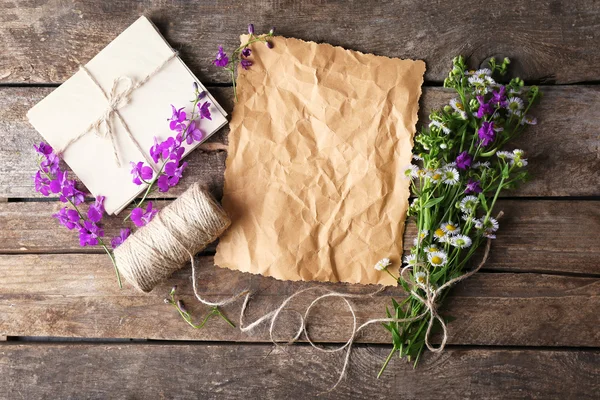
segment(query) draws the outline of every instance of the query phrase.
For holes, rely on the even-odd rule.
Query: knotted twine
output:
[[[178,53],[174,52],[166,59],[144,78],[134,84],[132,79],[127,76],[121,76],[114,79],[111,90],[108,94],[97,80],[84,65],[79,64],[80,71],[84,72],[101,92],[107,101],[108,104],[103,113],[84,130],[79,134],[69,140],[62,148],[57,151],[61,155],[67,148],[90,132],[95,132],[98,137],[107,138],[111,140],[116,166],[121,167],[116,137],[112,125],[112,120],[113,114],[117,116],[119,121],[125,130],[128,136],[151,167],[157,172],[157,167],[149,155],[142,148],[140,144],[131,132],[126,122],[118,110],[128,104],[132,93],[147,82],[161,70],[173,59],[177,57]],[[124,82],[124,87],[120,88],[121,82]]]
[[[311,346],[321,352],[332,353],[347,350],[338,380],[328,391],[334,390],[342,381],[346,375],[354,342],[361,331],[368,326],[377,323],[403,323],[419,321],[429,315],[429,319],[425,337],[425,343],[430,352],[439,353],[444,350],[448,336],[446,324],[438,313],[438,298],[444,290],[468,278],[480,270],[486,262],[490,251],[492,240],[487,240],[483,257],[478,266],[465,274],[450,280],[436,289],[424,290],[424,296],[418,292],[419,286],[409,276],[414,266],[407,266],[401,269],[399,277],[407,283],[410,294],[424,305],[425,310],[416,316],[404,318],[378,318],[369,320],[358,326],[356,313],[349,299],[364,299],[382,292],[385,288],[366,294],[357,294],[337,292],[319,287],[312,287],[300,290],[287,297],[276,309],[269,312],[248,325],[244,321],[245,313],[252,295],[249,289],[243,290],[233,296],[220,301],[211,301],[202,297],[198,285],[194,255],[216,239],[230,225],[230,220],[222,209],[200,185],[196,183],[176,200],[160,212],[153,221],[139,230],[114,251],[118,269],[135,287],[148,292],[158,283],[185,265],[189,258],[192,269],[192,279],[194,295],[201,303],[211,307],[221,307],[232,303],[243,297],[244,299],[239,317],[239,327],[242,332],[249,332],[265,322],[269,322],[269,338],[277,347],[283,343],[275,337],[276,322],[288,304],[299,295],[312,291],[326,292],[314,299],[305,310],[303,315],[297,312],[299,319],[299,325],[294,336],[284,343],[288,345],[295,343],[304,334],[306,339]],[[331,297],[341,298],[347,306],[352,316],[353,322],[350,337],[342,346],[332,349],[322,348],[314,343],[307,329],[307,321],[312,310],[320,301]],[[437,348],[430,343],[430,337],[436,319],[442,327],[442,341]],[[428,270],[424,268],[426,275],[426,287],[430,287],[429,283],[430,275]]]

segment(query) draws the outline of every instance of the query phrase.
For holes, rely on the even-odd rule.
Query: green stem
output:
[[[384,371],[392,358],[394,354],[397,350],[398,349],[394,346],[389,354],[386,359],[377,376],[377,380],[381,376]]]

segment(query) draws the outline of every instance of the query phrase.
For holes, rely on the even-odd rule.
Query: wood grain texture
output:
[[[530,163],[529,168],[533,179],[516,191],[504,193],[511,196],[600,196],[600,109],[589,105],[600,102],[600,86],[568,86],[564,87],[542,87],[543,99],[533,112],[541,122],[526,132],[522,137],[515,141],[514,146],[525,150]],[[28,109],[51,92],[52,88],[0,88],[0,140],[3,144],[0,149],[0,197],[17,198],[42,197],[34,192],[31,176],[36,172],[36,157],[32,146],[43,138],[28,124],[25,116]],[[193,181],[201,181],[210,187],[218,197],[222,191],[226,152],[221,144],[227,144],[228,128],[224,128],[209,140],[202,148],[195,151],[186,159],[189,165],[179,186],[168,193],[169,198],[179,196]],[[429,110],[439,107],[451,99],[452,93],[441,88],[425,88],[420,105],[420,122],[426,123]],[[217,99],[229,113],[233,109],[232,92],[231,88],[210,88]]]
[[[0,386],[6,399],[30,398],[143,399],[187,399],[191,398],[216,399],[258,398],[263,399],[300,399],[313,398],[340,399],[356,398],[365,399],[397,398],[408,399],[575,399],[595,399],[600,388],[600,353],[596,351],[568,351],[492,349],[450,349],[437,357],[427,353],[416,370],[406,363],[393,359],[384,376],[377,381],[374,376],[389,351],[387,347],[358,347],[354,350],[347,379],[334,391],[324,394],[337,380],[343,353],[325,354],[306,346],[285,347],[193,344],[177,345],[116,344],[96,345],[22,345],[9,343],[0,345]]]
[[[505,212],[505,216],[501,222],[501,228],[490,258],[485,268],[489,270],[516,272],[544,272],[578,274],[595,274],[600,276],[600,250],[597,245],[597,237],[589,232],[600,232],[600,209],[598,201],[500,200],[497,207]],[[95,247],[80,248],[76,233],[61,227],[51,215],[59,210],[64,205],[56,200],[51,202],[22,202],[0,203],[0,254],[57,253],[81,252],[88,253],[103,253],[102,249]],[[106,237],[117,236],[120,227],[132,225],[123,224],[122,217],[106,217],[104,225]],[[409,249],[416,234],[416,227],[412,223],[407,226],[404,239],[405,251]],[[162,209],[170,201],[160,201],[154,205]],[[211,252],[216,249],[213,244],[206,251]]]
[[[189,268],[182,269],[148,295],[138,292],[128,285],[119,290],[109,259],[104,255],[46,255],[0,256],[0,335],[15,336],[47,336],[235,341],[269,341],[267,328],[263,325],[251,334],[244,334],[220,320],[213,320],[204,330],[195,330],[186,325],[174,308],[162,302],[172,286],[177,284],[179,293],[197,321],[208,311],[193,298]],[[563,346],[600,346],[597,309],[600,305],[600,279],[524,273],[479,273],[456,288],[445,303],[441,314],[457,318],[449,326],[449,343],[468,345]],[[289,282],[213,267],[212,257],[198,257],[198,279],[205,297],[216,300],[226,298],[248,287],[254,293],[246,319],[246,324],[275,308],[289,295],[302,288],[313,287],[355,293],[372,293],[375,287],[358,285]],[[342,300],[330,299],[318,304],[308,322],[312,337],[318,342],[345,342],[353,320]],[[384,310],[391,297],[402,298],[403,290],[389,287],[385,292],[369,298],[353,300],[360,322],[384,316]],[[283,340],[294,335],[298,315],[287,311],[278,324],[276,336]],[[369,343],[390,343],[389,333],[376,324],[364,331],[359,341]],[[291,303],[289,308],[302,312],[317,294],[309,292]],[[225,307],[225,312],[237,322],[241,302]]]
[[[597,27],[600,16],[600,4],[582,0],[540,2],[534,6],[527,0],[510,0],[490,12],[488,3],[481,0],[466,0],[458,4],[419,0],[378,2],[310,1],[187,1],[183,2],[110,0],[101,2],[79,1],[68,2],[57,0],[18,2],[14,0],[1,0],[0,5],[0,81],[7,82],[57,83],[64,81],[77,70],[77,59],[85,63],[142,14],[149,16],[173,47],[179,50],[182,58],[201,79],[208,82],[229,82],[228,74],[211,64],[219,44],[230,50],[239,46],[239,34],[245,33],[247,23],[254,22],[259,32],[264,32],[276,25],[278,34],[337,45],[364,52],[395,57],[423,59],[428,63],[426,80],[439,82],[444,79],[452,58],[459,54],[471,56],[474,68],[482,65],[491,56],[512,58],[515,73],[527,80],[547,80],[562,83],[599,80],[600,73],[596,67],[600,62]]]

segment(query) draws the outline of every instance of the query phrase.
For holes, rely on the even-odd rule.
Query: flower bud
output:
[[[254,34],[255,30],[254,31],[254,26],[253,24],[249,24],[248,27],[248,33],[250,34]]]
[[[193,83],[193,87],[196,92],[197,92],[199,88],[197,82],[194,81]]]
[[[180,300],[177,302],[177,306],[181,312],[186,313],[187,313],[187,309],[186,309],[184,304],[182,300]]]
[[[171,300],[167,298],[165,298],[164,301],[166,304],[171,304]]]
[[[503,61],[503,63],[507,65],[510,64],[510,59],[507,57],[505,57]]]
[[[177,285],[176,285],[174,286],[173,286],[170,292],[170,295],[173,295],[177,289]]]
[[[206,91],[201,91],[198,95],[198,99],[201,100],[205,98],[207,94]]]
[[[273,48],[273,44],[269,41],[266,41],[266,44],[267,48],[271,49]]]
[[[275,27],[272,27],[269,32],[269,35],[273,35],[274,33]]]

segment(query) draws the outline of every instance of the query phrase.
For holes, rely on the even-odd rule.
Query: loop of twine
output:
[[[65,151],[74,143],[90,132],[94,132],[100,137],[109,139],[112,145],[114,158],[117,166],[121,167],[116,135],[115,134],[112,125],[112,118],[115,114],[119,121],[124,128],[128,136],[145,159],[148,164],[158,173],[158,168],[150,157],[130,131],[129,127],[118,110],[129,103],[132,93],[144,84],[157,73],[173,59],[177,57],[178,53],[174,51],[170,56],[145,77],[134,84],[132,78],[125,76],[121,76],[114,79],[112,87],[108,94],[97,80],[83,64],[78,63],[80,71],[84,72],[101,92],[107,101],[107,106],[103,113],[85,129],[80,133],[71,139],[60,149],[57,151],[60,155]],[[120,82],[125,82],[125,86],[119,90]]]
[[[143,291],[150,291],[160,281],[166,278],[190,260],[192,271],[193,292],[199,302],[210,307],[223,307],[244,298],[239,317],[239,329],[243,332],[250,332],[267,321],[270,340],[276,346],[283,344],[289,345],[298,341],[303,334],[310,345],[319,351],[327,353],[335,353],[347,349],[338,380],[328,391],[334,390],[342,381],[346,375],[353,345],[359,333],[368,326],[377,323],[404,323],[417,321],[429,315],[428,326],[425,335],[425,343],[430,352],[439,353],[445,348],[448,336],[446,324],[437,311],[437,298],[446,289],[455,284],[468,278],[480,270],[486,262],[491,248],[491,239],[487,240],[483,257],[478,266],[470,271],[445,283],[435,290],[425,289],[425,297],[417,292],[418,285],[410,277],[411,266],[403,267],[399,277],[409,285],[409,293],[424,305],[425,310],[416,316],[404,318],[381,318],[371,319],[359,325],[351,300],[369,298],[383,291],[385,286],[371,293],[357,294],[337,292],[318,286],[301,289],[285,298],[278,307],[246,325],[244,319],[252,294],[251,289],[245,289],[232,296],[220,301],[211,301],[201,296],[196,273],[197,269],[194,255],[213,241],[229,226],[230,220],[217,203],[196,183],[175,201],[165,208],[147,225],[139,230],[115,250],[115,258],[119,269],[128,280]],[[324,348],[316,344],[309,334],[307,322],[312,311],[319,302],[328,298],[342,298],[352,315],[352,327],[348,341],[336,348]],[[289,303],[295,298],[310,291],[325,291],[309,303],[303,314],[295,311],[299,317],[298,327],[293,337],[286,341],[278,340],[275,335],[277,321]],[[443,332],[441,344],[437,347],[431,346],[430,337],[436,319],[440,324]],[[426,288],[429,287],[429,272],[426,270],[427,282]]]

